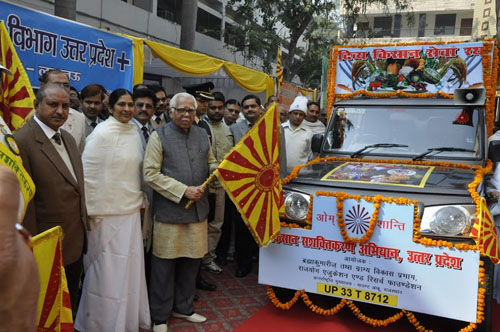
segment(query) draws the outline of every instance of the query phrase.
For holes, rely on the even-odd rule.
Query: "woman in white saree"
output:
[[[90,228],[88,235],[88,250],[84,258],[85,277],[82,289],[82,295],[75,323],[75,329],[81,332],[120,332],[129,331],[137,332],[140,328],[148,329],[151,324],[144,270],[144,262],[140,212],[143,200],[143,194],[141,190],[143,153],[139,134],[134,124],[129,122],[135,112],[131,93],[124,89],[118,89],[111,94],[109,102],[111,117],[99,124],[87,139],[82,158],[84,171],[86,197]]]

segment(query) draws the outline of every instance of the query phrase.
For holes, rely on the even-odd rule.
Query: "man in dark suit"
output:
[[[36,185],[36,195],[29,204],[22,224],[34,235],[56,226],[61,226],[64,233],[62,248],[63,259],[72,306],[75,313],[78,303],[78,295],[79,283],[82,271],[82,256],[86,245],[85,229],[87,225],[87,216],[85,203],[83,169],[77,145],[71,134],[60,128],[68,117],[69,107],[69,96],[67,91],[58,84],[47,83],[38,91],[35,102],[35,115],[22,128],[15,132],[14,136],[20,149],[20,153],[24,166]]]
[[[246,226],[240,214],[236,208],[233,208],[233,219],[235,230],[235,257],[237,265],[235,276],[240,278],[245,276],[252,271],[252,256],[257,250],[257,246],[250,232]],[[230,126],[230,129],[233,135],[235,144],[240,140],[259,119],[261,116],[261,103],[260,98],[254,95],[248,95],[243,98],[241,103],[242,107],[242,111],[245,119]]]

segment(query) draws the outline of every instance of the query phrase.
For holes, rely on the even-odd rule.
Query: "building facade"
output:
[[[368,7],[365,14],[359,16],[356,21],[352,43],[395,42],[406,42],[432,40],[447,40],[468,41],[474,39],[496,36],[496,25],[495,2],[490,0],[421,0],[419,1],[411,1],[411,7],[408,12],[399,12],[394,8],[386,8],[379,6]]]

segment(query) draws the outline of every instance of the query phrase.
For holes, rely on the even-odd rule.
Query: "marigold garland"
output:
[[[365,90],[359,90],[352,93],[342,94],[336,94],[336,71],[339,48],[361,48],[372,47],[395,46],[437,45],[450,44],[461,44],[465,41],[438,41],[434,42],[421,42],[377,44],[337,45],[332,47],[330,51],[329,67],[328,78],[328,103],[327,120],[329,120],[334,103],[336,99],[340,100],[357,97],[361,95],[376,98],[389,98],[394,97],[417,98],[433,98],[440,97],[449,99],[453,98],[453,94],[451,94],[440,91],[436,93],[419,93],[415,94],[399,90],[393,92],[383,93],[378,93]],[[498,49],[496,46],[496,39],[490,38],[484,40],[482,57],[483,75],[483,80],[486,91],[486,110],[487,132],[489,137],[493,132],[495,112],[495,98],[497,82],[498,66]],[[491,53],[493,50],[493,62],[491,59]]]

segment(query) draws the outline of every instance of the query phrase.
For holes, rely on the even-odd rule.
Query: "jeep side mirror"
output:
[[[492,162],[499,162],[500,160],[500,140],[494,140],[489,143],[488,152],[488,158],[492,160]]]
[[[311,147],[312,152],[317,153],[319,153],[321,149],[321,146],[323,142],[323,134],[314,134],[312,138]],[[500,141],[499,142],[500,144]]]

